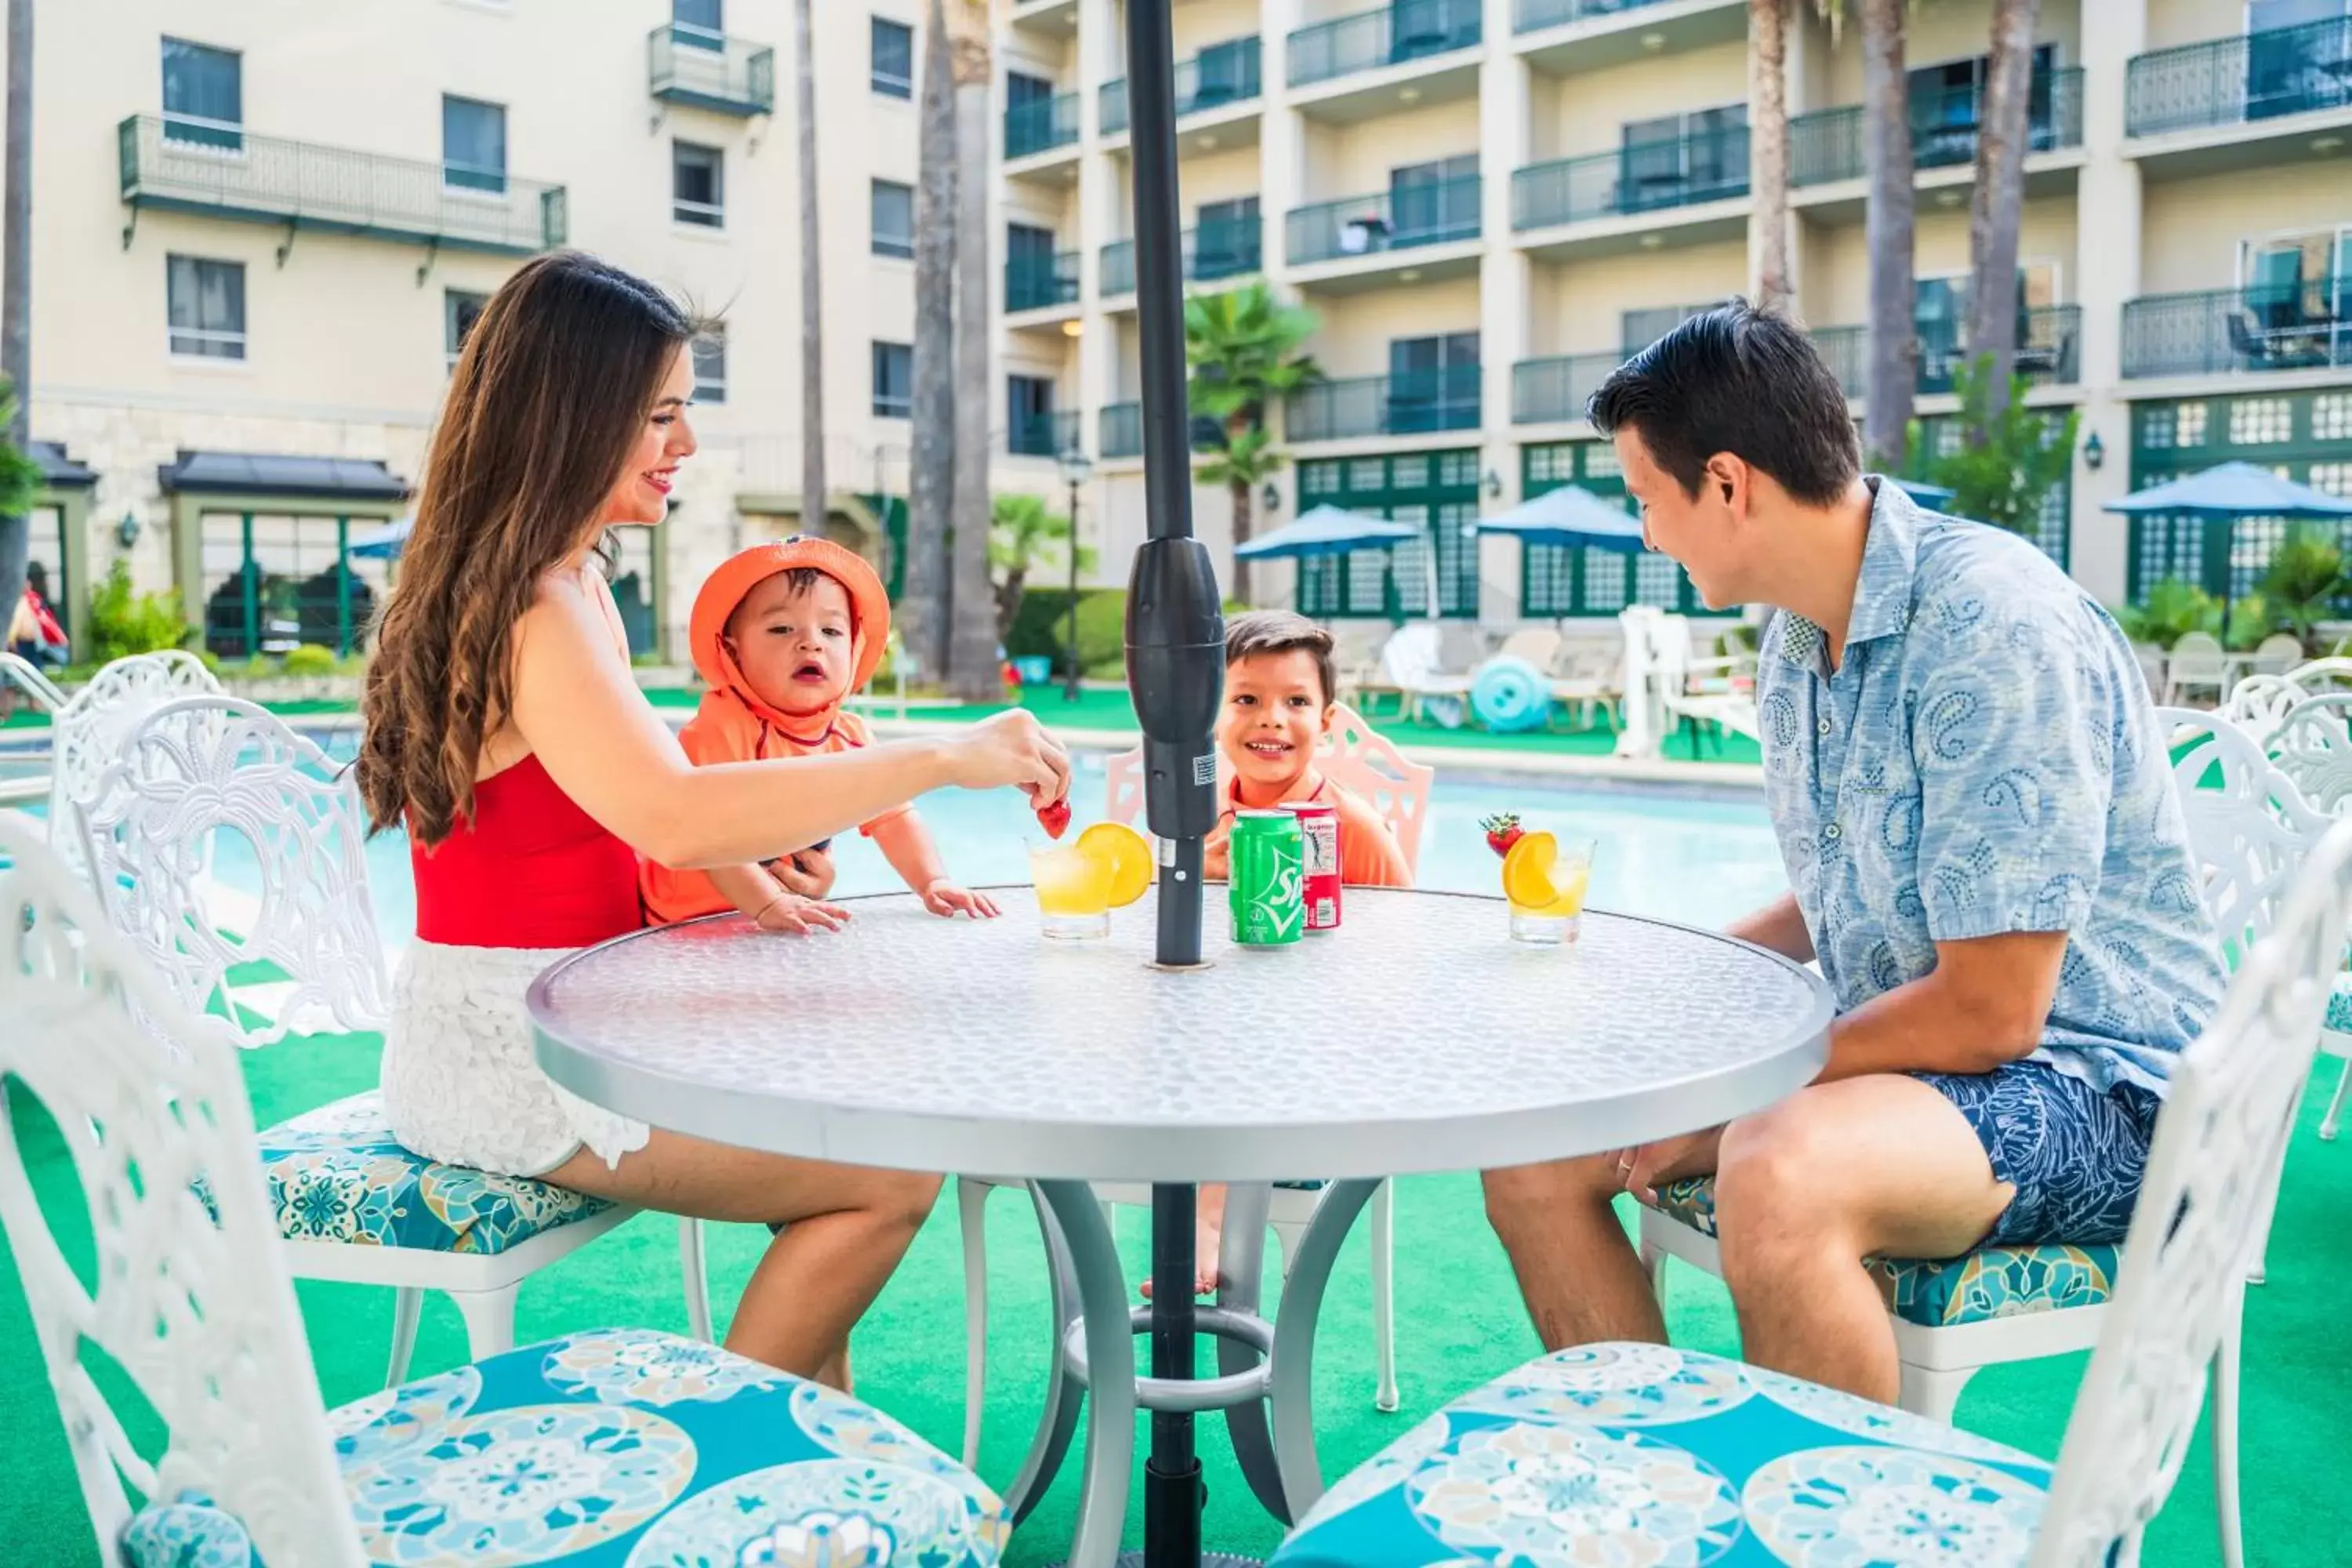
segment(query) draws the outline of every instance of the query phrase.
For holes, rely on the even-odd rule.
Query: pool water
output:
[[[1423,887],[1454,891],[1499,892],[1499,861],[1486,845],[1479,820],[1496,812],[1515,812],[1527,826],[1593,838],[1598,844],[1590,899],[1593,907],[1717,927],[1786,890],[1786,879],[1761,802],[1752,795],[1678,793],[1663,786],[1605,786],[1538,776],[1440,773],[1433,786],[1420,853],[1419,881]],[[916,805],[938,843],[950,876],[969,885],[1027,881],[1026,837],[1035,832],[1035,820],[1015,792],[941,790],[922,796]],[[406,840],[394,832],[370,842],[368,863],[382,938],[396,952],[415,933],[415,900]],[[834,840],[838,896],[898,890],[902,884],[873,844],[854,831]],[[1072,798],[1076,828],[1102,818],[1107,798],[1103,752],[1078,752]],[[233,885],[251,886],[257,880],[248,847],[238,835],[224,835],[215,847],[217,874]],[[340,761],[352,754],[352,735],[317,736]]]

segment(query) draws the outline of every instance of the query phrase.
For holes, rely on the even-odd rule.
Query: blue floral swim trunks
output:
[[[2140,1189],[2160,1099],[2128,1081],[2106,1089],[2031,1059],[1982,1075],[1921,1073],[1911,1075],[1943,1095],[1967,1120],[1984,1148],[1995,1178],[2014,1187],[2014,1196],[1981,1246],[2095,1245],[2123,1240]]]

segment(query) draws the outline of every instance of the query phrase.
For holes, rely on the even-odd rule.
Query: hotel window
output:
[[[914,59],[913,29],[906,25],[877,16],[871,18],[871,89],[877,93],[907,100],[913,97]]]
[[[877,178],[871,182],[871,250],[876,255],[911,259],[914,253],[913,186]]]
[[[444,185],[498,194],[506,191],[506,111],[502,106],[448,95],[443,95]]]
[[[168,141],[238,151],[243,149],[241,80],[241,57],[236,52],[167,37],[162,40],[163,134]]]
[[[724,404],[727,400],[727,341],[724,324],[712,325],[705,335],[697,338],[692,344],[692,359],[695,379],[693,396],[698,403]]]
[[[911,345],[875,341],[872,345],[872,414],[878,417],[908,418],[911,412]]]
[[[173,255],[167,258],[167,298],[170,353],[176,357],[243,361],[247,356],[245,266],[240,262],[212,260]]]
[[[719,149],[680,142],[674,143],[673,177],[673,217],[677,223],[712,228],[724,227],[723,153]]]
[[[445,350],[448,367],[454,369],[467,339],[488,303],[488,296],[478,293],[452,289],[445,291]]]

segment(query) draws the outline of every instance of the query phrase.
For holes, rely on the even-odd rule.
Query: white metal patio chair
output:
[[[51,785],[47,816],[51,844],[68,867],[88,875],[84,847],[73,826],[73,802],[88,797],[101,773],[120,754],[129,731],[156,708],[182,698],[221,691],[219,682],[197,657],[179,649],[122,658],[110,662],[53,713],[51,732]]]
[[[2238,680],[2218,712],[2245,731],[2256,743],[2267,747],[2287,711],[2312,694],[2290,676],[2276,674],[2253,674]]]
[[[1967,1383],[1985,1366],[2082,1351],[2096,1342],[2119,1276],[2122,1250],[2115,1246],[1986,1247],[1950,1261],[1876,1259],[1870,1266],[1888,1298],[1902,1372],[1901,1407],[1941,1422],[1948,1420]],[[2244,732],[2208,711],[2158,709],[2158,731],[2179,753],[2171,767],[2202,883],[2200,889],[2229,957],[2239,963],[2272,931],[2288,890],[2332,823],[2305,805],[2294,787]],[[1711,1177],[1672,1183],[1639,1216],[1641,1252],[1663,1304],[1669,1256],[1720,1277]],[[2232,1318],[2215,1374],[2216,1428],[2213,1455],[2228,1563],[2236,1568],[2238,1557],[2236,1415],[2237,1325]]]
[[[1412,762],[1346,704],[1338,704],[1327,748],[1316,764],[1331,780],[1372,803],[1386,817],[1410,868],[1416,869],[1435,769]],[[966,1420],[963,1455],[966,1465],[976,1463],[984,1408],[987,1269],[983,1215],[987,1198],[1002,1183],[984,1176],[959,1175],[957,1191],[966,1294]],[[1391,1184],[1382,1183],[1370,1202],[1373,1324],[1377,1368],[1375,1406],[1385,1413],[1398,1408],[1393,1325],[1393,1194]],[[1270,1194],[1268,1228],[1276,1237],[1278,1278],[1301,1240],[1322,1194],[1319,1184],[1275,1186]],[[1107,818],[1132,824],[1144,806],[1140,750],[1117,754],[1107,761]],[[1150,1207],[1148,1184],[1097,1184],[1108,1219],[1114,1205]]]
[[[2244,1283],[2259,1243],[2261,1209],[2294,1120],[2316,1025],[2352,917],[2352,825],[2336,825],[2309,856],[2273,933],[2239,972],[2215,1020],[2181,1056],[2160,1118],[2112,1302],[2099,1329],[2056,1464],[1915,1415],[1718,1357],[1646,1344],[1588,1344],[1538,1360],[1456,1400],[1301,1508],[1303,1515],[1270,1568],[1422,1568],[1445,1562],[1706,1562],[1751,1548],[1756,1560],[1813,1563],[1949,1562],[1979,1568],[2116,1568],[2139,1562],[2142,1533],[2172,1492],[2196,1426],[2210,1367],[2233,1366]],[[2216,1436],[2231,1414],[2216,1405]]]
[[[1466,713],[1471,680],[1467,667],[1448,668],[1444,658],[1441,635],[1435,624],[1423,619],[1399,627],[1382,647],[1381,660],[1383,686],[1401,694],[1403,718],[1416,721],[1431,711],[1431,703],[1438,704],[1437,713]]]
[[[2306,661],[2301,639],[2290,634],[2282,632],[2266,637],[2255,648],[2248,663],[2249,673],[2284,676]]]
[[[2336,690],[2352,689],[2352,657],[2345,657],[2339,653],[2310,660],[2293,667],[2286,674],[2309,694],[2319,695]]]
[[[2220,642],[2208,633],[2191,632],[2179,637],[2167,656],[2164,705],[2177,706],[2188,693],[2210,690],[2217,704],[2225,697],[2229,680],[2229,660]]]
[[[2352,689],[2322,687],[2317,693],[2293,706],[2277,721],[2268,743],[2275,763],[2296,783],[2315,809],[2335,816],[2352,816]],[[2318,1137],[2332,1142],[2337,1137],[2347,1096],[2352,1094],[2352,973],[2339,977],[2321,1036],[2320,1051],[2341,1061],[2336,1085],[2319,1123]],[[2352,679],[2352,659],[2323,659],[2303,668],[2294,679],[2299,688],[2305,678],[2325,680],[2338,673]]]
[[[366,872],[365,822],[353,781],[317,747],[256,704],[221,696],[184,699],[149,712],[75,811],[103,909],[115,928],[135,943],[203,1027],[241,1046],[262,1047],[300,1033],[381,1031],[389,1016],[391,994]],[[405,1377],[425,1289],[445,1292],[459,1309],[475,1360],[509,1350],[520,1282],[623,1222],[635,1211],[547,1184],[433,1162],[403,1147],[392,1132],[379,1092],[369,1089],[265,1130],[260,1142],[278,1227],[295,1277],[387,1287],[396,1293],[387,1384]],[[257,889],[233,912],[198,902],[195,875],[219,840],[239,841],[254,860]],[[698,1221],[680,1219],[688,1317],[697,1338],[711,1338]]]
[[[8,1114],[0,1116],[0,1216],[74,1464],[96,1551],[87,1561],[134,1568],[261,1563],[307,1568],[494,1562],[935,1563],[946,1568],[994,1568],[1011,1525],[1003,1504],[975,1479],[889,1418],[845,1396],[709,1345],[637,1329],[582,1331],[326,1409],[310,1356],[234,1046],[190,1013],[99,910],[90,891],[27,829],[0,822],[0,1046]],[[16,1128],[45,1119],[61,1152],[18,1141]],[[58,1192],[67,1160],[79,1194]]]

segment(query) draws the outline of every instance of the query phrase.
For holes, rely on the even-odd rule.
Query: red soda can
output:
[[[1286,803],[1283,808],[1298,817],[1304,838],[1304,898],[1307,931],[1311,934],[1334,931],[1341,924],[1341,883],[1339,824],[1336,807],[1327,803]]]

